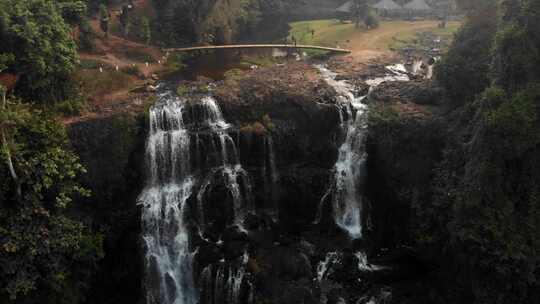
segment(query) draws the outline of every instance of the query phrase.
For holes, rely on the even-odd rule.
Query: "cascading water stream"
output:
[[[365,149],[365,140],[367,133],[367,106],[361,102],[365,97],[355,97],[353,93],[353,89],[349,84],[344,81],[335,81],[336,74],[321,66],[318,67],[328,84],[334,88],[338,94],[338,100],[342,113],[342,127],[346,133],[345,140],[339,150],[338,160],[335,165],[335,172],[333,182],[327,193],[323,198],[323,202],[331,194],[333,214],[336,224],[347,232],[351,238],[360,238],[362,235],[362,223],[361,218],[362,200],[362,196],[360,192],[361,181],[365,173],[365,162],[367,157]]]
[[[150,109],[150,128],[146,148],[146,154],[149,174],[147,184],[139,198],[139,203],[143,206],[142,215],[143,239],[145,248],[145,283],[147,304],[196,304],[199,300],[193,277],[193,259],[195,254],[190,246],[190,233],[186,223],[189,219],[187,204],[189,197],[197,198],[199,213],[199,227],[201,232],[205,228],[204,211],[204,193],[212,187],[213,177],[220,176],[220,181],[225,185],[233,200],[232,208],[234,215],[233,224],[240,226],[245,213],[252,209],[251,198],[251,184],[248,173],[241,166],[235,143],[227,132],[230,126],[226,123],[216,102],[212,97],[206,96],[194,102],[179,98],[172,91],[158,95],[158,103]],[[216,293],[222,284],[227,291],[229,299],[237,298],[245,270],[239,268],[225,272],[221,268],[216,275]],[[199,179],[200,168],[191,168],[193,163],[211,167],[203,171],[209,175]],[[201,136],[207,139],[206,146],[202,141]],[[206,155],[206,160],[202,162],[201,155]]]
[[[368,132],[367,115],[367,106],[362,102],[367,96],[355,97],[354,92],[354,87],[345,81],[336,81],[337,74],[322,66],[316,66],[328,84],[336,90],[340,109],[341,124],[345,134],[345,139],[339,150],[338,159],[334,168],[335,172],[333,180],[328,190],[322,198],[316,221],[320,221],[322,216],[324,203],[331,197],[333,215],[335,223],[344,230],[354,239],[362,237],[362,188],[363,180],[366,176],[366,167],[367,155],[365,143]],[[365,83],[370,86],[368,96],[375,87],[385,82],[400,81],[410,81],[405,65],[397,64],[386,67],[388,73],[382,77],[366,80]],[[317,265],[317,281],[321,284],[328,276],[332,275],[334,266],[340,263],[342,256],[340,252],[329,252],[324,259]],[[362,272],[371,272],[387,269],[384,267],[370,264],[365,252],[360,251],[355,254],[358,264],[358,270]],[[390,292],[385,291],[381,296],[368,298],[369,303],[382,303],[392,296]],[[327,301],[324,292],[321,296],[321,302]],[[338,303],[346,302],[341,298]]]
[[[215,265],[210,265],[205,268],[202,273],[200,283],[202,290],[203,298],[200,300],[205,304],[238,304],[242,302],[241,300],[247,298],[248,304],[252,303],[253,297],[251,284],[245,280],[246,274],[246,268],[249,257],[247,253],[243,253],[245,254],[237,259],[237,260],[230,263],[222,263]],[[243,283],[250,287],[249,293],[243,294],[242,291]]]
[[[363,180],[366,176],[366,166],[367,154],[365,144],[368,132],[368,119],[367,106],[363,101],[367,96],[354,96],[354,87],[346,81],[336,81],[337,74],[322,66],[317,66],[326,82],[336,90],[340,109],[341,124],[345,134],[345,140],[339,149],[338,159],[334,168],[335,174],[331,185],[321,201],[317,221],[320,221],[322,214],[322,205],[331,196],[334,220],[336,224],[348,233],[352,239],[362,238],[362,188]],[[364,82],[370,86],[368,95],[373,88],[385,82],[398,81],[410,81],[406,68],[403,64],[396,64],[386,67],[388,74],[383,77],[369,79]]]
[[[189,247],[189,233],[184,222],[187,199],[190,197],[195,180],[190,175],[190,139],[182,118],[182,109],[184,105],[180,100],[170,95],[161,95],[159,103],[150,109],[150,134],[148,139],[146,152],[150,174],[147,186],[138,199],[143,206],[142,215],[143,237],[146,253],[145,257],[146,273],[145,280],[147,304],[196,304],[197,295],[193,280],[192,261],[193,255]]]

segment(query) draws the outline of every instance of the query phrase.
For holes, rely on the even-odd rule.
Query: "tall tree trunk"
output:
[[[2,148],[6,154],[6,163],[11,176],[15,184],[17,197],[20,198],[22,194],[21,191],[21,185],[17,174],[14,167],[11,154],[7,140],[5,132],[4,127],[0,127],[0,139],[2,143]],[[2,108],[3,112],[7,108],[6,94],[6,89],[0,88],[2,96]]]

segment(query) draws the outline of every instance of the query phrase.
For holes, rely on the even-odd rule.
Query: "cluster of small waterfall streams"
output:
[[[194,195],[198,201],[198,223],[200,230],[204,230],[205,223],[204,204],[203,199],[206,191],[210,188],[212,180],[218,177],[227,188],[233,200],[231,224],[241,225],[243,216],[252,208],[249,175],[241,166],[235,143],[226,130],[230,127],[224,120],[220,110],[214,99],[207,96],[192,104],[169,91],[160,95],[157,103],[150,110],[150,129],[146,151],[149,174],[147,185],[139,199],[143,207],[142,213],[143,236],[146,258],[146,300],[148,304],[198,304],[198,294],[195,287],[193,275],[193,264],[194,250],[191,246],[188,219],[195,212],[189,210],[187,200]],[[205,178],[199,178],[199,171],[209,172]],[[224,275],[217,273],[218,278]],[[241,284],[235,281],[235,285],[231,287]],[[203,166],[206,170],[200,170]]]
[[[145,274],[146,304],[238,304],[253,303],[256,293],[251,274],[247,270],[250,258],[247,245],[237,254],[232,256],[222,255],[218,258],[197,265],[200,244],[218,249],[226,242],[224,231],[233,227],[239,234],[248,235],[248,231],[243,227],[251,213],[256,215],[264,205],[264,211],[275,222],[279,221],[279,198],[277,186],[279,178],[274,151],[274,144],[270,135],[264,135],[260,143],[263,156],[258,155],[261,167],[253,171],[261,175],[252,176],[242,165],[240,151],[240,135],[237,128],[226,122],[216,101],[209,95],[182,99],[170,90],[159,88],[158,100],[149,112],[149,133],[146,146],[148,174],[147,183],[139,198],[139,202],[142,207],[142,236],[145,253]],[[336,81],[336,74],[319,65],[321,73],[325,79],[337,92],[343,143],[339,149],[337,161],[334,166],[332,182],[321,201],[331,203],[334,222],[353,239],[362,238],[362,193],[366,169],[367,106],[363,101],[365,97],[355,96],[353,87],[345,81]],[[340,262],[342,255],[338,252],[332,252],[318,265],[316,281],[322,282],[333,272],[332,267]],[[406,75],[399,72],[400,66],[387,68],[393,73],[383,78],[365,81],[373,87],[384,81],[405,81]],[[365,252],[358,252],[356,256],[359,271],[377,270],[375,266],[369,265]],[[256,203],[254,196],[262,193],[266,201]],[[253,185],[259,187],[254,195]],[[319,218],[322,214],[322,206],[319,211]]]
[[[183,120],[182,113],[183,104],[169,98],[166,98],[150,110],[150,133],[147,143],[147,155],[150,174],[147,186],[138,200],[143,204],[142,221],[144,229],[143,236],[146,252],[147,286],[147,303],[182,304],[196,304],[196,297],[192,272],[192,263],[193,255],[189,247],[189,234],[185,221],[186,202],[191,194],[194,182],[190,168],[190,137]]]

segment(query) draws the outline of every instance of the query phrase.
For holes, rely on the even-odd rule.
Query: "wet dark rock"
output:
[[[241,256],[245,253],[248,248],[248,244],[246,242],[242,241],[231,241],[229,242],[224,242],[223,249],[224,255],[227,260],[232,260],[237,258]]]
[[[443,102],[443,93],[441,88],[434,86],[432,81],[420,79],[408,82],[387,82],[380,85],[373,90],[368,100],[371,102],[397,102],[404,103],[408,102],[423,105],[437,105]]]
[[[304,282],[295,283],[297,282],[292,282],[285,285],[285,284],[274,290],[275,293],[273,298],[274,302],[271,303],[284,304],[317,304],[318,300],[314,296],[311,290],[306,286]]]
[[[405,243],[411,239],[408,234],[409,230],[402,227],[409,227],[411,210],[417,202],[430,200],[432,194],[426,186],[430,184],[436,167],[442,157],[446,135],[445,122],[438,115],[425,115],[419,116],[400,113],[399,119],[375,119],[376,114],[370,122],[370,132],[368,138],[368,171],[370,175],[367,186],[369,199],[376,203],[372,204],[371,214],[374,225],[374,230],[369,239],[375,247],[390,247]]]
[[[309,258],[305,255],[287,247],[277,247],[269,258],[269,262],[272,266],[272,273],[277,277],[289,280],[296,280],[302,278],[310,278],[313,276],[311,268],[311,264]]]
[[[316,255],[316,247],[312,244],[305,240],[302,240],[292,246],[301,253],[305,255],[311,259],[312,258]]]
[[[343,291],[342,289],[334,288],[336,289],[332,289],[327,295],[327,304],[346,304],[346,302],[343,296]]]
[[[197,246],[198,250],[198,255],[197,253],[196,259],[199,265],[207,265],[215,262],[220,260],[223,256],[222,252],[220,247],[214,243],[208,242],[203,242]]]
[[[228,227],[224,230],[222,235],[222,239],[224,242],[239,241],[247,241],[247,233],[241,229],[240,228],[239,226],[235,225]]]
[[[136,303],[142,296],[142,246],[140,222],[140,210],[136,200],[144,184],[144,141],[146,137],[146,120],[144,115],[136,116],[124,114],[85,120],[68,126],[68,133],[73,149],[80,158],[82,165],[88,170],[82,177],[82,183],[85,188],[91,190],[92,196],[86,199],[79,198],[76,211],[91,214],[92,219],[91,226],[98,231],[105,231],[104,248],[105,258],[100,261],[100,270],[95,276],[92,285],[94,303],[105,303],[109,301],[122,302],[126,301]]]
[[[440,123],[430,117],[420,120],[413,118],[373,124],[369,140],[369,197],[375,203],[372,209],[374,232],[369,234],[369,241],[352,240],[336,226],[332,218],[331,195],[323,203],[321,222],[315,224],[321,199],[327,192],[341,142],[340,113],[335,103],[335,92],[323,82],[315,81],[295,92],[294,88],[273,87],[253,89],[251,81],[242,87],[236,98],[216,96],[223,113],[231,126],[227,131],[235,145],[243,166],[250,175],[254,208],[242,218],[234,213],[234,199],[219,170],[214,172],[207,169],[220,166],[216,138],[193,118],[205,114],[196,104],[185,108],[185,120],[190,129],[200,130],[191,137],[192,167],[197,168],[197,188],[208,179],[210,185],[205,190],[194,194],[187,201],[190,222],[188,226],[191,236],[190,246],[199,250],[195,257],[196,279],[200,279],[202,270],[208,266],[206,274],[214,281],[218,268],[230,276],[231,268],[246,269],[245,277],[240,281],[242,304],[247,300],[248,284],[254,284],[256,299],[264,299],[260,303],[289,304],[293,303],[314,304],[320,303],[321,294],[325,294],[329,304],[354,303],[365,290],[373,287],[373,297],[380,298],[372,285],[415,278],[426,262],[416,252],[392,251],[372,258],[371,263],[387,267],[376,271],[360,271],[355,251],[366,248],[368,243],[375,247],[403,242],[408,239],[406,228],[412,199],[429,199],[422,189],[429,180],[429,174],[441,155]],[[74,132],[74,138],[80,137],[76,147],[90,170],[89,184],[104,196],[98,196],[100,215],[113,230],[114,237],[107,241],[106,251],[114,254],[106,257],[104,268],[115,273],[133,289],[142,290],[133,277],[140,278],[136,265],[142,260],[137,252],[140,218],[136,205],[136,197],[142,186],[139,169],[143,164],[145,129],[130,130],[126,138],[107,127],[102,130],[96,126]],[[404,103],[437,104],[439,93],[422,81],[414,81],[409,84],[384,84],[372,94],[372,103]],[[327,288],[321,288],[315,271],[319,262],[324,261],[326,252],[337,251],[342,255],[325,278]],[[387,73],[384,68],[373,66],[370,71],[357,74],[356,79],[348,78],[357,88],[356,96],[365,95],[368,89],[362,81],[363,77]],[[268,139],[272,139],[276,166],[279,177],[276,181],[269,180]],[[200,78],[197,83],[186,83],[192,91],[201,90],[195,86],[209,81]],[[243,257],[247,252],[249,256],[246,266]],[[241,222],[246,231],[235,225]],[[243,194],[246,186],[240,185]],[[121,289],[122,296],[127,290]]]

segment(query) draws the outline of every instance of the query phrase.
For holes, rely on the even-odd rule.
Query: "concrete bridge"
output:
[[[343,54],[348,54],[352,51],[345,49],[319,46],[311,45],[303,45],[281,44],[247,44],[245,45],[229,45],[207,46],[203,46],[180,48],[172,48],[164,49],[164,51],[169,52],[185,52],[200,51],[209,50],[246,49],[267,48],[274,49],[272,48],[283,49],[306,49],[326,51]]]

